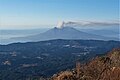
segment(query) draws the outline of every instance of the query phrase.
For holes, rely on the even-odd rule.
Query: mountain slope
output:
[[[102,35],[100,36],[110,37],[119,38],[119,30],[111,31],[113,30],[106,29],[96,30],[88,29],[84,29],[81,31],[86,32],[91,34]]]
[[[105,56],[97,57],[87,64],[83,66],[80,65],[80,63],[77,63],[76,68],[74,70],[70,71],[64,71],[54,75],[52,78],[52,80],[120,80],[120,48],[116,49],[115,49],[110,52]]]
[[[83,40],[87,39],[88,41],[88,39],[99,40],[118,40],[115,38],[113,38],[101,36],[93,34],[88,34],[88,33],[77,30],[75,28],[69,27],[65,27],[59,28],[55,27],[55,28],[49,30],[43,33],[36,35],[25,37],[20,37],[11,39],[14,41],[14,40],[19,42],[20,41],[41,41],[55,39],[83,39]]]

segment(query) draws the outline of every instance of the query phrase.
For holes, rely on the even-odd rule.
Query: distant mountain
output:
[[[31,36],[23,37],[12,38],[11,40],[14,41],[21,42],[36,41],[53,40],[51,39],[80,39],[87,40],[91,39],[96,40],[119,40],[116,38],[106,37],[98,35],[92,34],[86,33],[88,32],[83,32],[71,27],[64,27],[60,28],[54,27],[54,28],[47,31],[46,32]]]
[[[91,34],[100,35],[106,37],[110,37],[119,38],[120,40],[119,30],[111,31],[113,30],[105,29],[94,30],[92,29],[82,29],[83,32],[86,32]]]
[[[55,39],[81,39],[86,40],[84,39],[91,40],[89,39],[98,40],[114,40],[118,41],[120,40],[120,36],[119,32],[120,28],[119,27],[119,23],[113,22],[96,22],[86,21],[83,21],[79,22],[64,22],[58,23],[57,27],[55,27],[51,29],[40,29],[24,30],[0,30],[1,34],[0,35],[0,39],[1,37],[0,42],[2,44],[7,44],[17,42],[26,42],[37,41],[41,41]]]

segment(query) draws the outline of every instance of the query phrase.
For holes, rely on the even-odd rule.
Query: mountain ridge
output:
[[[52,80],[119,80],[120,78],[120,48],[116,48],[111,51],[107,53],[108,54],[103,56],[97,57],[96,58],[92,60],[88,63],[84,65],[81,65],[78,61],[76,64],[76,68],[70,71],[71,70],[62,71],[58,73],[53,75],[51,79]]]

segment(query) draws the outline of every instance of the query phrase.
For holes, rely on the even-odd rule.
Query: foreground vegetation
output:
[[[57,74],[52,77],[52,80],[120,80],[120,47],[119,49],[115,49],[110,52],[106,55],[105,56],[97,57],[93,60],[89,62],[90,63],[84,65],[80,65],[80,63],[77,63],[76,68],[74,70],[68,71],[64,71]]]

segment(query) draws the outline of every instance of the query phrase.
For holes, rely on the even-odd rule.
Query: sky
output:
[[[62,21],[99,21],[118,21],[119,19],[119,0],[0,0],[0,29],[24,29],[35,28],[48,27],[52,27],[58,25],[56,24]]]

